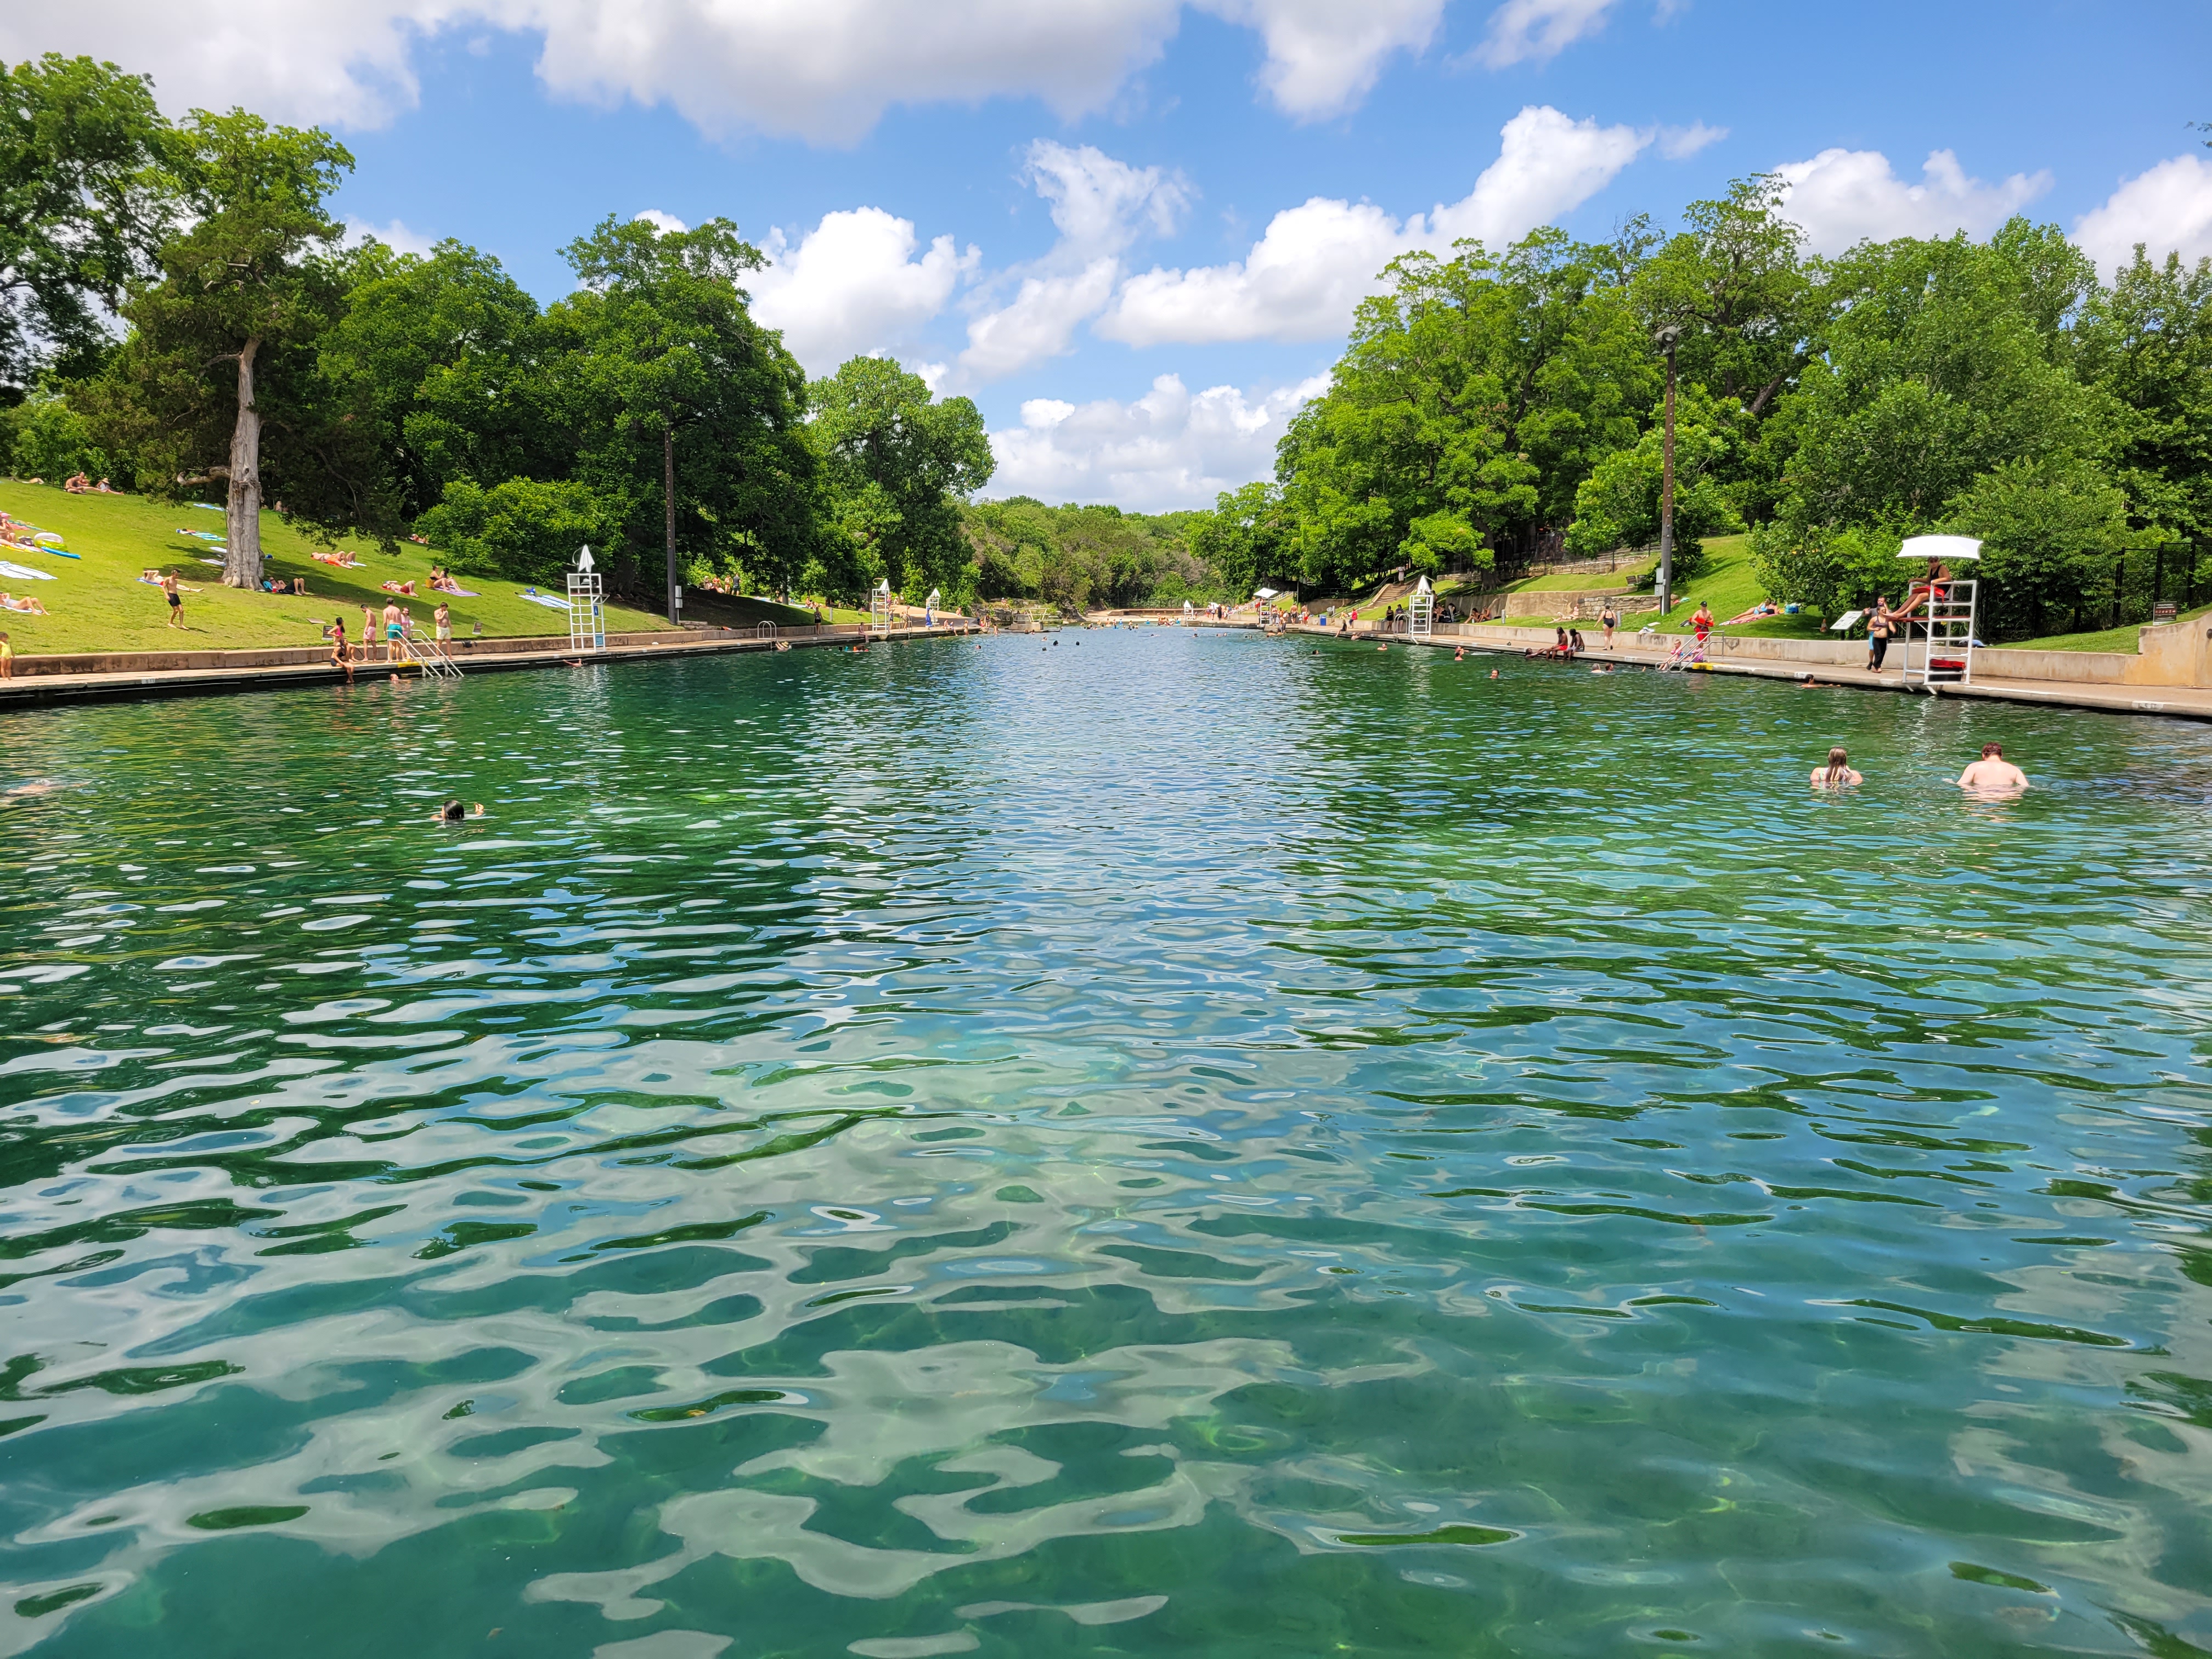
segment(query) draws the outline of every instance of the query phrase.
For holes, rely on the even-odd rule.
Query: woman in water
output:
[[[1863,782],[1863,775],[1849,765],[1846,749],[1838,746],[1831,749],[1826,766],[1814,769],[1810,775],[1811,786],[1817,788],[1835,788]]]

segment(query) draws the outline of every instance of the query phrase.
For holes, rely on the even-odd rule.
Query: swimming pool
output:
[[[2203,1085],[2212,963],[2212,732],[2178,723],[1206,634],[1106,632],[765,656],[24,714],[8,721],[9,814],[0,1100],[2,1650],[47,1653],[778,1654],[1618,1654],[1627,1650],[2107,1653],[2212,1646],[2212,1116]],[[1963,804],[1948,780],[1992,736],[2037,783],[2014,804]],[[1835,742],[1869,780],[1837,799],[1803,786]],[[461,830],[428,823],[448,793],[491,809]]]

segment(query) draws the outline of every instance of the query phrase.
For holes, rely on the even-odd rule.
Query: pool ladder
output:
[[[455,679],[461,678],[461,672],[444,643],[417,628],[410,629],[407,641],[410,653],[420,667],[423,677]]]

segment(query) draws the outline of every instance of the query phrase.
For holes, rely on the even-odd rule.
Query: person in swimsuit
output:
[[[1608,650],[1613,649],[1613,639],[1619,619],[1616,609],[1608,600],[1602,607],[1599,620],[1604,634],[1605,648]]]
[[[400,658],[404,632],[404,614],[395,600],[386,605],[383,615],[387,663],[396,664]]]
[[[161,578],[160,585],[166,596],[169,610],[168,626],[182,629],[182,603],[179,582],[173,572],[165,572]]]
[[[452,638],[451,619],[449,605],[442,600],[434,610],[434,616],[436,639],[441,642],[449,642]]]
[[[4,631],[0,631],[0,679],[12,679],[15,654],[9,641],[9,635]]]
[[[1985,795],[2015,795],[2029,787],[2029,781],[2020,769],[2003,759],[2002,745],[1993,742],[1984,744],[1979,760],[1969,765],[1956,781],[1961,788]]]
[[[323,630],[332,647],[331,664],[343,669],[349,680],[352,678],[353,667],[348,654],[346,632],[343,618],[340,614]]]
[[[1879,596],[1867,625],[1869,652],[1868,668],[1869,672],[1880,672],[1882,667],[1893,630],[1893,624],[1886,595]]]
[[[1715,624],[1715,619],[1708,604],[1701,602],[1692,620],[1698,644],[1703,646],[1712,631]]]
[[[1810,775],[1811,786],[1817,788],[1834,788],[1863,782],[1863,775],[1849,765],[1847,750],[1840,745],[1831,749],[1826,766],[1814,769]]]

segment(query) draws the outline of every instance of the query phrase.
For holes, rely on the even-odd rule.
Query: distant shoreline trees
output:
[[[1151,515],[1023,499],[978,503],[994,464],[980,412],[885,359],[859,358],[813,381],[752,313],[744,283],[762,258],[726,221],[678,232],[609,217],[568,247],[576,291],[542,308],[491,257],[453,240],[420,256],[343,238],[325,204],[352,160],[326,133],[275,126],[242,111],[164,120],[145,79],[88,59],[53,56],[0,70],[0,462],[53,477],[80,468],[173,497],[222,492],[229,509],[226,580],[257,580],[260,502],[319,538],[428,538],[460,569],[526,581],[551,580],[587,540],[634,599],[708,582],[854,600],[884,578],[908,599],[1026,598],[1068,606],[1244,598],[1258,585],[1349,594],[1395,571],[1503,575],[1539,559],[1601,552],[1656,536],[1662,329],[1677,337],[1676,523],[1690,570],[1699,537],[1746,529],[1768,592],[1832,615],[1895,586],[1894,550],[1906,535],[1943,529],[1984,540],[1985,626],[1997,638],[2148,611],[2150,581],[2195,597],[2212,523],[2212,261],[2136,258],[2108,283],[2058,229],[2016,218],[1990,236],[1869,242],[1832,259],[1808,255],[1777,179],[1755,176],[1686,208],[1671,232],[1640,216],[1595,245],[1544,226],[1500,251],[1471,240],[1395,259],[1358,311],[1326,391],[1291,418],[1272,477],[1225,490],[1209,510]]]

